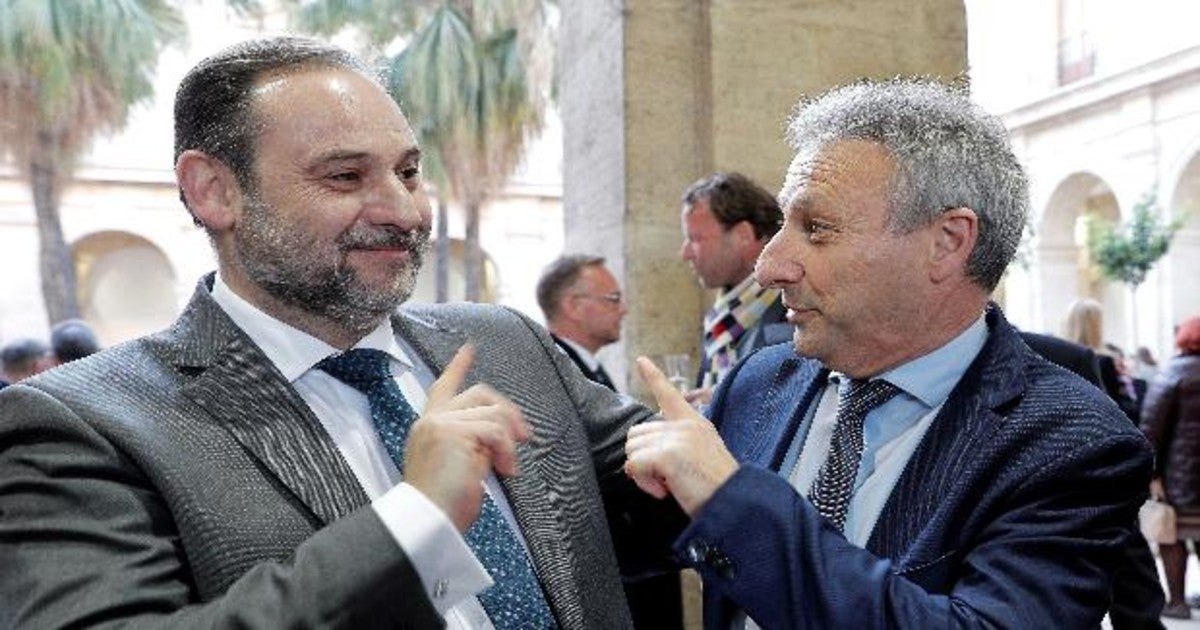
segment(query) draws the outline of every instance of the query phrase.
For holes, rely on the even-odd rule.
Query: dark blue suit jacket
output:
[[[935,419],[888,499],[866,548],[854,547],[776,472],[794,432],[828,373],[818,362],[798,357],[788,344],[767,347],[744,360],[720,386],[710,412],[729,448],[744,465],[712,497],[676,542],[676,550],[704,576],[706,626],[725,629],[738,606],[765,628],[938,628],[947,627],[1066,628],[1097,627],[1109,605],[1110,574],[1148,488],[1152,459],[1147,443],[1103,392],[1032,352],[994,306],[988,314],[989,339]]]

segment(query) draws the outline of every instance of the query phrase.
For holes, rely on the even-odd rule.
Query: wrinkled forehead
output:
[[[883,145],[874,141],[851,138],[825,142],[815,141],[797,146],[796,152],[786,171],[784,182],[777,197],[777,202],[785,211],[796,203],[797,199],[808,189],[815,179],[828,180],[833,173],[841,176],[835,178],[840,184],[846,184],[846,175],[853,174],[852,180],[863,180],[864,176],[874,181],[890,182],[895,172],[896,163],[890,151]]]

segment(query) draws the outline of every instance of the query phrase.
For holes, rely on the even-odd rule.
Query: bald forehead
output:
[[[417,142],[407,120],[395,102],[377,81],[354,70],[330,67],[311,67],[264,76],[255,86],[253,103],[260,137],[264,139],[274,136],[286,141],[306,146],[313,153],[331,151],[368,151],[385,154],[412,152],[416,149]]]

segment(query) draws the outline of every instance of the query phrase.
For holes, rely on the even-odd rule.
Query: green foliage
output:
[[[438,187],[438,194],[457,200],[465,209],[467,250],[466,293],[469,300],[478,299],[483,256],[478,240],[480,207],[502,186],[518,165],[528,141],[542,128],[542,115],[550,93],[551,30],[545,0],[288,0],[294,23],[300,29],[330,37],[348,28],[357,32],[380,56],[390,94],[400,103],[423,148],[422,168],[427,178]],[[400,49],[400,53],[389,56],[386,51]]]
[[[179,13],[169,0],[0,0],[0,156],[11,157],[17,169],[30,183],[41,246],[39,256],[43,298],[51,323],[79,315],[73,263],[63,236],[58,207],[61,184],[71,178],[75,161],[97,135],[116,132],[126,124],[131,107],[153,96],[153,76],[163,47],[183,40],[186,29]]]
[[[284,0],[294,26],[299,30],[313,34],[328,37],[336,35],[344,29],[353,28],[366,37],[367,41],[373,46],[382,48],[395,40],[416,30],[429,15],[442,3],[437,0]]]
[[[1119,229],[1109,222],[1093,222],[1089,231],[1089,246],[1093,261],[1100,269],[1104,276],[1130,285],[1134,289],[1144,281],[1147,274],[1159,259],[1167,253],[1172,239],[1182,224],[1181,218],[1169,223],[1163,223],[1154,192],[1149,192],[1134,206],[1131,220]]]
[[[84,149],[97,133],[110,133],[124,126],[130,107],[153,96],[152,76],[162,47],[183,40],[185,29],[178,11],[165,0],[0,0],[0,119],[10,123],[0,126],[0,146],[15,156],[20,167],[27,159],[37,133],[53,138],[54,150],[68,160]]]

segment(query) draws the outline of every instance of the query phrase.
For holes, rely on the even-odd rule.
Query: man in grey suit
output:
[[[114,624],[171,627],[295,627],[610,628],[630,625],[598,490],[599,483],[621,478],[625,429],[650,413],[585,380],[540,327],[511,310],[477,305],[399,306],[411,292],[429,235],[430,209],[420,178],[420,153],[405,117],[371,74],[349,53],[310,40],[280,38],[239,44],[200,63],[182,82],[176,97],[176,173],[182,200],[215,246],[219,271],[202,279],[184,313],[170,329],[94,355],[7,389],[0,400],[0,627],[69,627]]]

